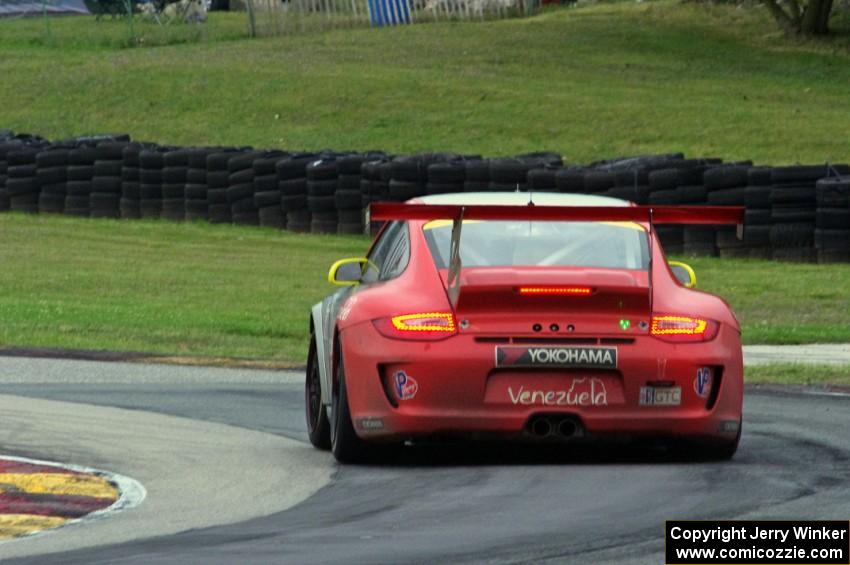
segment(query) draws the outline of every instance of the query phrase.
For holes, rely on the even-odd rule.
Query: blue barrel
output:
[[[377,27],[392,25],[407,24],[411,23],[411,18],[409,0],[368,0],[368,7],[370,15],[371,25]]]

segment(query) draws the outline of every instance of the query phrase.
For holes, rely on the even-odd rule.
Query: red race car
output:
[[[570,194],[468,193],[427,196],[403,204],[373,203],[370,219],[386,221],[366,257],[340,260],[330,268],[329,280],[344,287],[312,308],[305,394],[309,438],[316,447],[330,449],[340,462],[369,460],[404,442],[453,436],[557,442],[610,436],[670,439],[697,449],[702,458],[728,459],[736,452],[741,432],[743,369],[740,326],[728,304],[719,297],[693,289],[696,276],[686,264],[668,264],[653,228],[655,224],[737,224],[741,229],[744,210],[732,207],[643,207],[612,198]]]

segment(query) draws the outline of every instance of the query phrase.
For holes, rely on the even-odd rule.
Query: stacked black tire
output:
[[[21,144],[6,153],[6,189],[9,200],[9,210],[14,211],[32,213],[38,213],[40,187],[36,173],[37,169],[36,160],[39,149],[35,146]]]
[[[185,220],[186,210],[186,182],[189,166],[189,157],[192,149],[176,148],[163,154],[162,185],[162,218],[177,222]]]
[[[185,221],[209,221],[209,209],[207,175],[207,157],[216,150],[207,148],[195,148],[190,151],[187,162],[188,166],[186,174],[185,195]]]
[[[241,225],[259,225],[259,214],[254,199],[255,188],[254,183],[255,174],[253,167],[254,161],[263,156],[263,152],[253,151],[248,151],[236,154],[229,159],[228,164],[229,182],[227,190],[227,199],[230,205],[233,223]]]
[[[229,160],[238,153],[233,150],[222,150],[213,152],[206,156],[207,213],[210,223],[219,224],[232,222],[231,206],[228,197],[228,189],[230,182],[230,175],[228,169]]]
[[[667,168],[659,168],[648,173],[648,180],[649,193],[647,197],[647,204],[671,205],[692,204],[700,201],[705,202],[706,192],[702,182],[703,169],[696,160],[680,160],[672,161]],[[657,226],[656,231],[666,253],[671,254],[684,253],[684,238],[685,230],[683,226],[663,226]],[[706,240],[700,238],[697,234],[702,235],[710,240],[710,236],[699,229],[697,232],[690,232],[690,249],[708,252],[707,246],[701,246]]]
[[[744,200],[746,208],[744,243],[748,256],[754,258],[771,258],[770,235],[772,220],[772,215],[770,197],[772,189],[771,184],[771,169],[767,167],[753,167],[748,170],[748,177]]]
[[[426,187],[428,182],[428,166],[436,161],[426,155],[397,156],[390,162],[390,179],[387,194],[387,200],[395,202],[403,202],[409,199],[425,195],[427,191]]]
[[[91,201],[92,185],[94,174],[94,165],[97,155],[95,147],[87,144],[80,144],[69,151],[66,183],[67,193],[64,210],[64,215],[78,217],[91,217]]]
[[[286,219],[286,226],[288,230],[302,233],[311,231],[311,214],[308,208],[308,195],[307,166],[319,156],[308,153],[292,154],[286,158],[279,160],[276,164],[276,169],[279,189],[281,194],[281,207]]]
[[[387,156],[381,156],[364,162],[361,167],[361,207],[364,213],[372,202],[385,201],[389,199],[389,185],[391,178],[391,158]],[[381,222],[370,222],[368,228],[369,234],[375,234],[380,228]]]
[[[814,241],[819,263],[850,262],[850,176],[839,176],[818,180],[816,186],[816,222],[814,236]]]
[[[839,165],[838,169],[824,165],[778,167],[771,170],[771,181],[772,187],[770,196],[772,228],[769,234],[773,259],[790,261],[815,262],[817,258],[814,242],[817,202],[815,186],[818,180],[828,177],[835,172],[848,172],[847,167]]]
[[[342,234],[364,234],[364,215],[363,200],[361,191],[362,171],[363,164],[370,158],[378,157],[380,155],[369,155],[353,153],[342,156],[338,159],[338,183],[334,198],[336,208],[338,216],[338,224],[337,233]]]
[[[337,233],[339,220],[335,202],[335,195],[338,186],[339,166],[337,158],[331,154],[326,154],[310,162],[306,167],[307,189],[307,203],[311,216],[310,233]]]
[[[714,206],[745,206],[747,185],[749,181],[750,164],[741,164],[715,167],[706,170],[703,174],[703,182],[707,196],[703,203]],[[693,243],[687,243],[692,239],[695,232],[708,237],[714,231],[717,254],[722,257],[749,257],[744,241],[738,237],[736,226],[701,227],[695,226],[685,226],[686,252],[692,247]],[[709,255],[714,254],[709,252],[702,254]]]
[[[286,218],[282,208],[282,197],[277,174],[277,162],[289,156],[284,152],[270,152],[265,155],[256,159],[253,163],[255,192],[254,197],[254,202],[258,212],[259,223],[261,226],[282,229],[286,228]]]
[[[425,191],[428,195],[462,192],[466,178],[466,161],[460,158],[451,158],[445,160],[433,162],[428,165],[426,171],[426,184]]]
[[[69,148],[61,146],[50,146],[37,154],[36,159],[37,170],[36,174],[40,189],[38,204],[38,212],[45,213],[63,214],[67,192],[67,172]]]
[[[159,147],[149,147],[141,151],[139,155],[139,162],[140,170],[139,174],[140,190],[140,216],[144,219],[159,219],[162,214],[162,201],[163,197],[162,186],[163,182],[162,171],[164,164],[164,152],[168,149]]]
[[[120,218],[120,201],[123,189],[123,152],[128,143],[122,142],[101,142],[96,147],[90,198],[90,218]]]
[[[141,212],[140,153],[146,146],[140,143],[128,143],[123,149],[122,153],[121,188],[121,198],[119,203],[119,207],[121,218],[126,219],[137,219],[141,218]]]

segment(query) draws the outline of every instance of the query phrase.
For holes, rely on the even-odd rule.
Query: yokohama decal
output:
[[[611,347],[532,347],[496,347],[496,367],[553,367],[576,368],[609,369],[617,369],[617,348]]]

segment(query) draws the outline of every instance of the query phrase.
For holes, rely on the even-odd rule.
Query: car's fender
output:
[[[311,308],[311,330],[315,338],[318,365],[320,373],[322,402],[329,407],[331,400],[334,342],[334,338],[337,316],[340,308],[352,291],[352,287],[345,287],[328,296]]]

